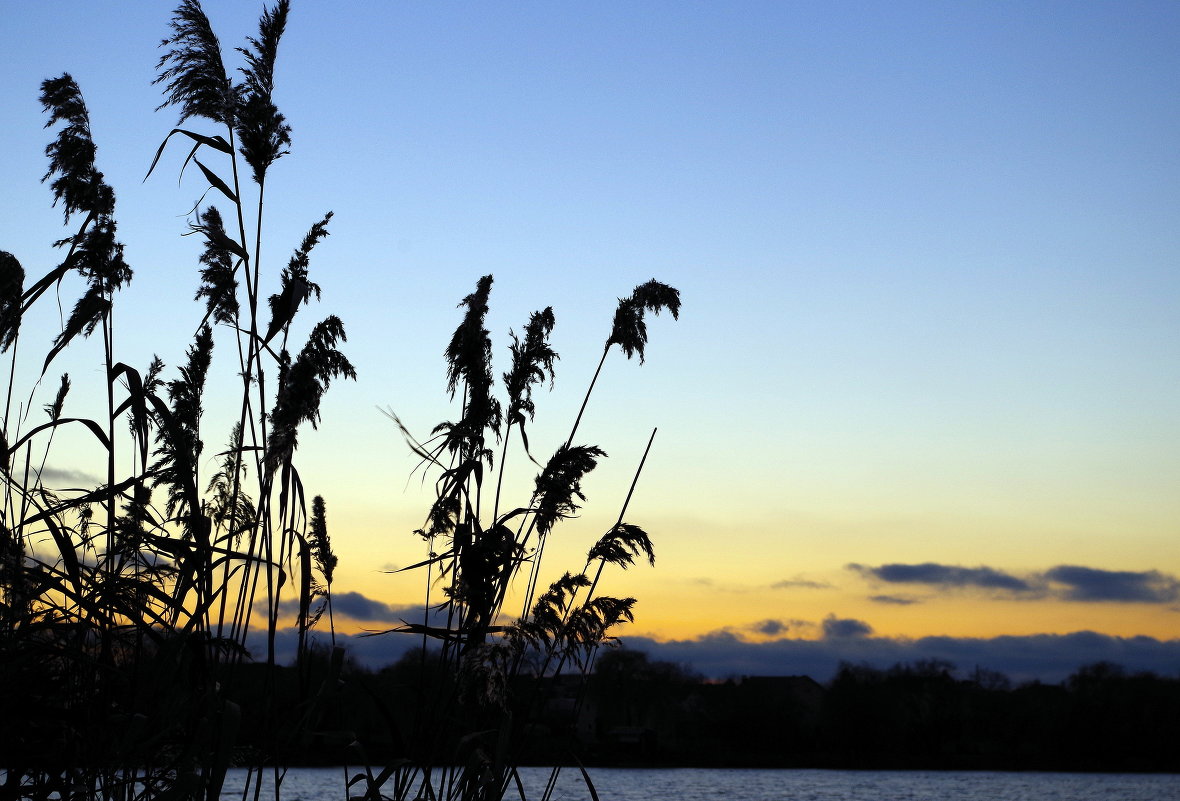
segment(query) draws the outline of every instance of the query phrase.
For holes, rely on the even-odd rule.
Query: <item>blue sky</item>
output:
[[[554,570],[568,569],[615,514],[651,427],[661,430],[630,514],[656,537],[658,568],[612,578],[613,590],[641,598],[634,633],[681,643],[726,632],[765,645],[759,621],[784,621],[784,637],[821,641],[826,618],[864,621],[878,639],[1060,635],[1091,628],[1107,637],[1177,637],[1177,599],[1071,599],[1064,590],[1034,599],[994,598],[972,584],[869,585],[888,564],[991,570],[1028,580],[1064,566],[1138,576],[1139,587],[1180,576],[1180,352],[1176,338],[1180,307],[1180,7],[1167,3],[525,3],[498,5],[296,2],[280,54],[276,98],[293,127],[293,152],[276,166],[268,190],[267,235],[276,268],[323,211],[333,210],[332,236],[316,251],[312,276],[325,288],[321,312],[343,317],[359,381],[331,388],[320,431],[303,437],[304,480],[329,500],[346,588],[399,608],[418,599],[377,570],[418,560],[411,531],[425,505],[399,436],[377,409],[390,407],[422,433],[448,415],[441,352],[459,316],[454,306],[485,272],[496,275],[489,325],[501,350],[534,308],[555,307],[558,387],[540,400],[534,440],[545,453],[564,435],[605,337],[616,298],[653,276],[682,290],[682,319],[653,321],[647,364],[610,361],[582,431],[612,457],[588,485],[591,504],[554,551]],[[0,40],[2,122],[0,244],[37,276],[52,268],[60,216],[47,206],[38,82],[70,70],[89,100],[100,165],[118,192],[120,228],[136,277],[119,312],[123,360],[144,366],[154,352],[174,366],[196,324],[196,242],[178,237],[202,188],[194,172],[177,187],[178,150],[144,183],[151,156],[176,119],[151,84],[168,4],[9,4]],[[227,53],[255,28],[259,3],[205,3]],[[80,348],[53,368],[93,376],[96,352]]]

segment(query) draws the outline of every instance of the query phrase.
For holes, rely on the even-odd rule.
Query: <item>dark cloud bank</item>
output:
[[[978,667],[1002,672],[1017,682],[1036,680],[1058,684],[1081,666],[1102,661],[1117,663],[1131,672],[1150,671],[1165,676],[1180,676],[1180,640],[1160,640],[1144,636],[1124,638],[1086,631],[1070,633],[986,638],[927,637],[911,640],[866,636],[826,636],[817,640],[782,638],[754,643],[726,630],[693,639],[662,641],[640,636],[621,636],[624,647],[646,652],[651,659],[681,664],[707,677],[717,679],[746,676],[808,675],[823,683],[832,677],[842,661],[885,668],[901,662],[936,659],[952,662],[965,677]],[[336,635],[356,662],[374,670],[391,663],[408,651],[421,646],[422,638],[402,633],[372,637]],[[280,663],[293,662],[297,642],[294,629],[279,631],[276,641]],[[830,628],[851,629],[861,621],[839,621]],[[262,641],[251,641],[252,653],[264,654]],[[320,643],[328,641],[325,632],[314,634]]]
[[[1070,633],[986,638],[926,637],[911,640],[870,636],[863,621],[828,618],[824,623],[824,637],[814,640],[784,638],[754,643],[725,630],[690,640],[660,641],[644,637],[622,637],[627,647],[648,652],[650,658],[684,664],[709,677],[717,679],[747,675],[808,675],[822,682],[830,679],[842,661],[886,668],[896,663],[932,659],[949,660],[964,676],[978,667],[1003,672],[1016,682],[1035,680],[1056,684],[1084,665],[1102,661],[1117,663],[1132,672],[1149,671],[1168,676],[1180,675],[1180,640],[1160,640],[1144,636],[1122,638],[1086,631]]]
[[[745,676],[808,675],[823,683],[832,677],[842,661],[885,668],[901,662],[935,659],[950,661],[964,677],[977,667],[1002,672],[1017,683],[1035,680],[1057,684],[1084,665],[1105,661],[1119,664],[1131,672],[1150,671],[1163,676],[1180,676],[1180,641],[1141,636],[1124,638],[1086,631],[1070,633],[985,638],[927,637],[912,640],[881,637],[855,633],[869,628],[862,621],[830,619],[824,623],[825,636],[815,640],[783,638],[754,642],[726,630],[691,639],[662,641],[642,636],[621,636],[624,647],[646,652],[652,660],[675,662],[714,680]],[[377,670],[423,644],[421,637],[404,634],[376,636],[336,635],[356,663]],[[279,662],[290,664],[294,659],[297,638],[293,628],[279,631],[276,640]],[[253,654],[266,653],[261,638],[250,643]],[[327,634],[319,631],[314,636],[319,643],[327,643]]]
[[[979,668],[1000,671],[1016,682],[1036,680],[1058,683],[1082,666],[1102,661],[1117,663],[1130,672],[1149,671],[1166,676],[1180,676],[1180,639],[1162,640],[1147,636],[1119,637],[1089,631],[986,638],[936,636],[913,639],[873,636],[872,627],[864,621],[830,615],[817,626],[806,621],[762,620],[742,628],[760,638],[752,640],[729,628],[687,640],[664,640],[623,634],[619,639],[625,647],[646,652],[652,660],[675,662],[714,680],[745,676],[808,675],[821,682],[831,679],[842,661],[886,668],[898,663],[934,659],[952,662],[964,676]],[[1082,600],[1095,600],[1162,603],[1173,578],[1155,573],[1124,573],[1063,566],[1044,573]],[[338,626],[345,618],[392,629],[404,621],[422,622],[422,607],[393,607],[351,591],[334,595],[334,610]],[[337,634],[337,639],[357,663],[374,670],[389,664],[423,643],[420,636],[399,633],[373,636]],[[882,576],[904,577],[904,583],[921,583],[914,576],[935,580],[1010,587],[1007,581],[985,568],[947,568],[939,565],[887,565],[880,568],[856,568]],[[277,632],[276,645],[279,663],[289,663],[294,660],[297,638],[294,628]],[[265,654],[263,637],[257,636],[248,643],[253,654]],[[819,633],[818,639],[803,639],[786,634],[802,629]],[[883,603],[907,603],[908,599],[880,596]],[[327,643],[327,633],[318,630],[313,636],[319,643]]]

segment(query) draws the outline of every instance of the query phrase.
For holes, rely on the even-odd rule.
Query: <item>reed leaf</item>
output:
[[[198,159],[193,158],[193,160],[211,186],[219,191],[234,204],[238,204],[238,198],[236,194],[223,179]]]
[[[193,159],[201,146],[208,146],[219,152],[229,155],[233,155],[233,149],[222,136],[208,136],[184,129],[173,128],[158,147],[145,178],[150,177],[158,163],[168,143],[173,135],[180,134],[187,136],[195,142],[188,155],[182,164],[182,173],[189,160]]]

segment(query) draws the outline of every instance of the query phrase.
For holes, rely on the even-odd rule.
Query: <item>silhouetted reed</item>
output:
[[[623,520],[642,467],[642,461],[615,524],[590,548],[582,572],[567,572],[536,595],[546,540],[561,522],[575,516],[586,499],[582,481],[607,455],[599,446],[573,443],[581,416],[610,348],[618,344],[626,356],[643,355],[647,337],[645,311],[679,313],[678,291],[652,279],[621,300],[598,366],[568,438],[539,469],[529,501],[502,513],[501,496],[510,432],[518,427],[524,452],[532,463],[525,426],[536,414],[532,388],[547,380],[552,385],[557,354],[548,341],[556,321],[551,307],[532,314],[521,338],[511,333],[511,368],[503,374],[504,405],[492,395],[492,345],[484,324],[493,278],[485,275],[459,306],[467,309],[447,348],[447,392],[462,399],[459,422],[438,424],[425,442],[417,439],[390,413],[425,470],[436,470],[435,499],[418,534],[425,540],[428,558],[403,570],[425,570],[426,617],[380,633],[421,635],[424,667],[430,639],[438,644],[429,679],[418,687],[418,713],[411,728],[390,739],[407,744],[403,760],[379,774],[365,774],[366,797],[472,799],[497,799],[520,790],[515,767],[550,685],[569,669],[585,683],[596,653],[618,623],[632,620],[635,600],[594,594],[606,564],[628,568],[640,554],[654,565],[654,548],[645,530]],[[501,438],[499,473],[490,518],[482,514],[482,482],[494,466],[490,438]],[[524,580],[521,615],[505,615],[503,607],[516,577]],[[557,768],[541,797],[548,800],[556,786]]]
[[[0,251],[0,351],[11,358],[0,440],[0,773],[0,799],[219,799],[228,766],[241,762],[252,768],[242,798],[260,797],[264,767],[279,797],[284,760],[310,742],[340,741],[367,766],[342,789],[369,798],[499,799],[517,780],[514,766],[544,685],[571,665],[584,678],[615,624],[632,619],[634,599],[594,595],[606,564],[627,568],[638,555],[655,562],[650,537],[623,519],[630,493],[614,526],[590,549],[585,566],[536,593],[546,539],[586,501],[581,482],[607,454],[597,446],[573,443],[583,413],[540,471],[524,504],[503,511],[501,496],[512,430],[533,465],[526,426],[535,416],[534,386],[554,379],[553,309],[532,313],[520,337],[511,332],[511,368],[502,375],[505,402],[497,398],[491,339],[485,324],[493,278],[486,275],[460,304],[464,316],[445,351],[448,390],[460,413],[420,443],[401,427],[426,469],[436,470],[435,497],[422,525],[427,616],[397,629],[439,643],[437,678],[422,687],[429,701],[408,723],[379,696],[376,705],[406,748],[405,759],[376,770],[334,705],[345,669],[344,649],[336,648],[331,589],[336,568],[323,497],[315,495],[310,512],[296,460],[301,431],[319,424],[322,400],[332,381],[357,377],[340,346],[346,339],[343,322],[333,315],[311,325],[303,346],[288,346],[304,325],[300,314],[322,291],[310,276],[311,253],[328,234],[331,211],[313,224],[282,270],[264,269],[262,232],[267,174],[291,148],[291,127],[273,102],[275,66],[290,4],[285,0],[263,9],[257,35],[235,50],[245,66],[227,71],[219,41],[198,0],[183,0],[173,13],[156,79],[179,122],[164,138],[147,169],[150,178],[178,141],[186,147],[179,170],[197,169],[205,188],[185,232],[199,240],[192,341],[178,350],[175,374],[157,356],[140,368],[120,360],[115,347],[116,297],[134,276],[116,236],[115,194],[98,168],[98,150],[81,90],[68,73],[42,83],[41,100],[56,136],[47,148],[49,189],[71,233],[52,244],[66,253],[59,264],[27,287],[19,258]],[[71,379],[63,374],[41,420],[34,418],[42,379],[58,354],[99,332],[105,369],[89,393],[106,401],[98,417],[69,416]],[[22,322],[33,303],[78,283],[83,289],[40,362],[40,375],[23,401],[15,388]],[[653,279],[622,300],[582,409],[613,345],[644,358],[646,312],[679,314],[678,291]],[[101,448],[101,479],[92,487],[56,487],[45,481],[58,430],[83,432]],[[224,449],[209,457],[203,406],[213,392],[238,400]],[[291,609],[298,635],[295,682],[275,664],[279,617]],[[524,578],[523,612],[514,618],[503,610],[515,577]],[[308,634],[326,615],[333,645],[322,653]],[[482,497],[498,443],[501,457],[490,505]],[[231,363],[229,388],[214,385],[226,352]]]
[[[72,232],[53,244],[67,252],[59,265],[26,288],[17,256],[0,254],[0,351],[12,353],[3,420],[3,507],[0,513],[0,742],[1,796],[63,799],[168,797],[218,799],[227,767],[240,756],[241,680],[250,632],[266,631],[264,651],[251,655],[265,670],[264,739],[254,743],[257,780],[263,763],[277,766],[285,741],[313,723],[324,700],[308,685],[281,710],[275,695],[275,633],[285,597],[298,601],[301,662],[309,656],[305,635],[329,606],[335,557],[330,548],[323,500],[317,495],[309,518],[295,461],[300,427],[319,424],[321,400],[332,379],[355,378],[355,370],[338,348],[345,339],[343,322],[332,316],[312,326],[305,346],[287,351],[296,316],[321,290],[308,276],[311,250],[326,236],[331,212],[314,224],[285,267],[274,276],[262,272],[261,231],[266,173],[291,145],[291,128],[271,100],[275,63],[290,4],[280,0],[262,13],[257,37],[247,37],[239,82],[229,77],[219,42],[198,1],[186,0],[175,10],[156,81],[164,86],[164,106],[178,107],[181,124],[204,121],[213,131],[173,128],[155,154],[149,176],[178,137],[190,145],[181,170],[194,164],[227,217],[216,206],[197,204],[188,231],[201,241],[196,334],[174,379],[158,357],[142,370],[118,360],[115,350],[116,293],[133,278],[116,235],[115,194],[97,167],[98,150],[81,90],[68,73],[42,83],[41,100],[56,136],[45,151],[50,164],[45,179]],[[42,361],[42,373],[74,341],[101,332],[105,370],[96,391],[106,398],[106,414],[96,419],[68,416],[70,380],[64,375],[42,423],[30,418],[35,404],[14,401],[20,325],[30,307],[73,274],[85,286]],[[220,341],[236,349],[240,396],[238,419],[211,475],[204,476],[203,405]],[[62,489],[43,482],[56,430],[67,426],[87,431],[104,453],[103,480],[93,489]],[[249,168],[257,202],[248,210],[238,162]],[[263,305],[263,284],[278,286]],[[279,718],[296,724],[280,736]],[[248,221],[256,227],[253,243],[246,236]]]

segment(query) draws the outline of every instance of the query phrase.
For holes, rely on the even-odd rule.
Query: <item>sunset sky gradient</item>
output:
[[[275,97],[293,128],[293,146],[268,179],[267,255],[276,271],[311,224],[332,209],[331,236],[314,252],[311,277],[324,288],[318,311],[343,317],[359,381],[331,386],[319,430],[303,433],[299,462],[309,493],[324,494],[339,562],[336,584],[346,631],[387,627],[422,602],[421,580],[384,572],[424,558],[415,536],[430,497],[386,409],[422,435],[456,412],[446,399],[443,350],[478,277],[494,274],[490,316],[498,373],[507,367],[508,329],[520,330],[533,310],[553,305],[559,362],[554,392],[540,392],[530,439],[540,460],[564,440],[604,342],[617,299],[653,276],[680,289],[681,319],[651,318],[646,364],[611,354],[577,437],[611,455],[587,482],[584,515],[554,532],[549,571],[580,569],[587,547],[613,523],[652,427],[660,428],[627,518],[653,534],[658,564],[607,575],[604,590],[640,600],[623,640],[713,674],[825,672],[839,659],[893,661],[933,655],[1050,679],[1097,657],[1174,674],[1180,671],[1180,37],[1177,3],[843,2],[411,4],[295,1],[279,57]],[[174,368],[198,323],[196,238],[180,238],[203,183],[193,170],[177,186],[181,147],[145,182],[152,155],[177,118],[151,83],[169,3],[5,3],[1,40],[0,248],[15,254],[33,279],[53,268],[62,216],[48,205],[39,81],[69,71],[83,88],[134,279],[116,302],[119,358],[142,369],[155,353]],[[71,414],[100,414],[97,341],[77,345],[50,369],[43,395],[66,369],[80,387]],[[227,55],[255,30],[261,3],[204,2]],[[63,480],[83,483],[104,469],[80,437],[51,466]],[[21,347],[42,353],[58,329],[50,308],[26,323]],[[526,503],[534,470],[519,450],[509,457],[513,503]],[[234,411],[209,401],[207,454],[220,448]],[[231,387],[234,365],[226,339],[210,381]],[[400,647],[369,639],[356,646],[380,661]],[[18,388],[37,379],[39,358],[18,365]]]

